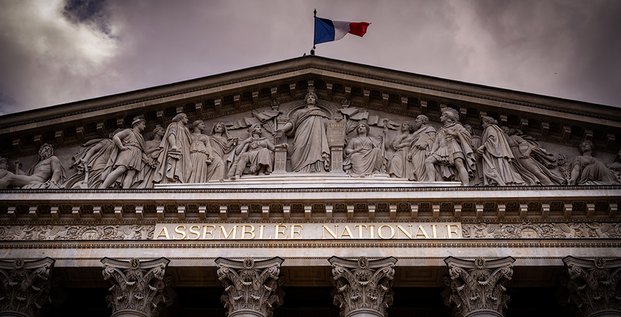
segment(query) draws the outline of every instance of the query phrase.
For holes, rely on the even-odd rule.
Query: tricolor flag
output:
[[[364,22],[357,22],[335,21],[323,18],[315,17],[314,18],[314,44],[318,44],[326,42],[338,40],[344,37],[348,33],[350,33],[362,37],[365,33],[370,23]]]

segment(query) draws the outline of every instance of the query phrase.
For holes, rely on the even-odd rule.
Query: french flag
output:
[[[366,22],[357,22],[335,21],[323,18],[315,17],[314,18],[314,44],[319,44],[321,43],[339,40],[349,33],[362,37],[365,34],[370,23]]]

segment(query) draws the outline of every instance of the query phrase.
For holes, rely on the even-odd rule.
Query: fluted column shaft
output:
[[[568,287],[570,295],[570,299],[586,317],[621,317],[621,298],[619,298],[617,292],[621,278],[621,258],[609,259],[598,258],[592,259],[585,259],[568,256],[563,261],[568,271],[569,277]]]
[[[55,260],[48,257],[39,260],[29,261],[18,259],[0,260],[0,316],[27,317],[32,317],[36,316],[44,304],[50,301],[49,295],[51,286],[50,279],[50,272],[54,264]]]
[[[332,265],[332,273],[336,288],[334,298],[334,304],[340,307],[340,315],[343,317],[382,317],[386,316],[386,310],[393,302],[392,282],[394,278],[394,266],[397,261],[395,257],[390,257],[374,260],[370,260],[364,257],[354,260],[345,259],[337,257],[332,257],[328,260]]]
[[[225,288],[225,292],[221,298],[224,305],[228,310],[228,317],[271,317],[273,313],[273,309],[282,303],[282,294],[279,281],[280,267],[284,260],[279,257],[276,257],[265,260],[257,260],[247,258],[242,261],[232,260],[218,257],[215,261],[218,266],[217,274],[219,279]]]
[[[453,306],[456,316],[467,317],[500,317],[504,316],[504,310],[507,306],[510,297],[506,294],[506,288],[505,284],[512,278],[514,258],[509,257],[492,260],[487,260],[482,258],[478,258],[474,260],[467,260],[450,257],[445,259],[445,261],[449,268],[449,280],[447,280],[447,289],[445,292],[445,304]]]
[[[106,297],[108,302],[112,309],[112,317],[151,317],[157,315],[158,305],[169,300],[167,295],[164,291],[166,287],[164,277],[167,266],[170,260],[162,258],[146,261],[141,261],[135,258],[128,261],[105,258],[100,261],[104,264],[103,275],[104,279],[111,282],[110,295]]]

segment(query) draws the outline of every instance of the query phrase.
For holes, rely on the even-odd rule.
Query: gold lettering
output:
[[[358,229],[358,231],[359,235],[358,238],[361,239],[363,238],[363,229],[367,229],[369,227],[366,225],[362,224],[358,224],[353,227]]]
[[[434,239],[437,238],[437,226],[436,224],[432,224],[431,226],[432,230],[432,235]]]
[[[291,226],[290,239],[301,239],[302,237],[301,230],[303,229],[303,225],[299,224],[294,224],[292,225]]]
[[[394,237],[395,233],[394,227],[391,226],[386,224],[385,224],[378,226],[378,236],[382,239],[391,239]],[[384,236],[383,233],[383,229],[386,228],[390,229],[390,235],[388,236]]]
[[[322,231],[322,239],[326,239],[326,234],[325,236],[326,231],[333,239],[336,239],[337,237],[335,232],[337,230],[338,226],[338,224],[333,224],[335,231],[330,230],[331,229],[326,226],[328,225],[322,225],[323,230]]]
[[[448,237],[449,239],[453,238],[453,233],[457,235],[456,236],[455,238],[460,238],[461,236],[460,232],[458,232],[459,228],[459,226],[452,224],[448,224],[446,225],[447,227]]]
[[[186,231],[186,226],[184,225],[179,225],[175,227],[175,233],[176,233],[182,236],[177,239],[184,239],[186,238],[186,234],[185,229]]]
[[[228,234],[224,225],[220,225],[221,233],[221,237],[224,239],[235,239],[236,235],[237,227],[237,225],[232,226]]]
[[[424,238],[428,239],[430,238],[426,231],[425,230],[423,226],[424,225],[419,225],[417,230],[416,235],[415,237],[417,238],[422,235]]]
[[[375,226],[373,225],[369,225],[370,238],[373,239],[375,239]]]
[[[156,239],[160,239],[162,236],[166,239],[170,239],[167,228],[164,226],[162,226],[162,228],[156,237]]]
[[[397,225],[397,227],[399,230],[400,231],[406,236],[410,239],[414,238],[413,237],[411,231],[409,231],[404,228],[400,225]]]
[[[259,230],[259,239],[263,239],[265,225],[260,225]]]
[[[343,237],[353,238],[352,232],[351,232],[350,228],[346,225],[345,225],[343,230],[340,235],[339,238],[345,238]]]
[[[241,228],[241,235],[240,239],[253,239],[255,238],[255,229],[253,225],[242,225]],[[247,234],[251,235],[247,238],[246,237]]]
[[[214,239],[214,235],[215,225],[205,225],[204,224],[203,229],[202,239]]]
[[[287,225],[283,224],[276,224],[275,227],[275,235],[274,239],[281,239],[280,235],[282,235],[282,239],[287,239],[287,236],[285,230],[287,229]]]
[[[195,235],[192,237],[188,235],[188,239],[198,240],[200,237],[200,226],[196,225],[191,225],[189,228],[189,233]]]

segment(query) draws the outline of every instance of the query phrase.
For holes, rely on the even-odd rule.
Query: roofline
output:
[[[621,108],[612,106],[524,92],[449,79],[362,64],[313,55],[308,55],[289,59],[202,77],[115,94],[82,100],[14,113],[0,116],[0,126],[9,125],[13,126],[28,122],[37,121],[42,115],[51,116],[73,111],[82,113],[153,98],[167,94],[177,94],[197,89],[211,83],[241,80],[257,70],[264,69],[264,75],[273,74],[289,70],[294,66],[300,69],[315,67],[343,73],[351,73],[360,76],[389,81],[402,80],[410,82],[416,82],[431,89],[442,91],[446,89],[465,95],[481,94],[511,102],[549,109],[550,107],[559,111],[571,111],[589,116],[585,110],[596,110],[590,115],[598,116],[594,113],[606,116],[621,119]]]

